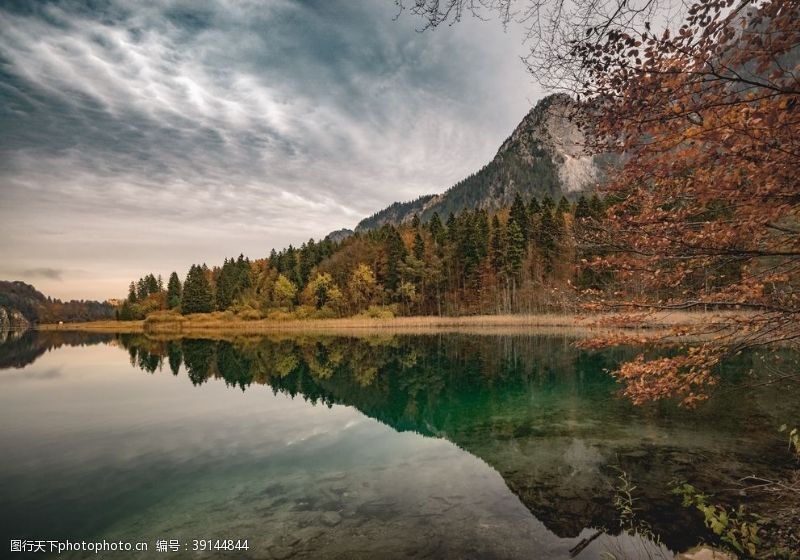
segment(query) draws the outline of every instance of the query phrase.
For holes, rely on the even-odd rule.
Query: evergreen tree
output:
[[[556,241],[557,237],[557,227],[551,210],[547,207],[543,207],[540,218],[537,243],[543,256],[545,263],[545,269],[548,273],[552,270],[552,266],[555,254]]]
[[[524,237],[520,228],[516,221],[509,221],[507,228],[507,246],[505,263],[507,272],[512,276],[516,276],[520,272],[525,253],[526,243]]]
[[[552,212],[555,207],[555,204],[553,200],[549,195],[545,195],[545,196],[542,201],[541,206],[542,210],[548,210]]]
[[[441,244],[443,240],[443,227],[438,212],[434,212],[428,225],[431,235],[435,243]]]
[[[529,233],[529,215],[522,198],[519,193],[516,193],[510,210],[509,223],[513,222],[517,224],[525,242],[527,244],[530,237]]]
[[[197,313],[207,313],[213,311],[213,298],[210,284],[207,277],[204,267],[193,265],[190,269],[183,286],[183,290],[181,302],[181,311],[184,314]]]
[[[149,294],[146,278],[140,278],[137,282],[136,287],[137,299],[140,301],[144,301]]]
[[[506,245],[506,237],[504,229],[496,214],[492,220],[491,248],[490,253],[490,262],[495,273],[501,273],[505,267]]]
[[[132,304],[137,302],[137,295],[136,284],[133,282],[131,282],[129,288],[129,292],[128,297],[127,299],[128,303]]]
[[[167,305],[169,309],[175,309],[180,306],[181,301],[182,289],[181,283],[176,272],[172,272],[168,280],[167,293]]]
[[[424,241],[420,231],[416,231],[413,243],[413,254],[415,258],[422,261],[424,257],[425,247]]]
[[[534,215],[540,213],[542,208],[537,198],[533,197],[529,203],[528,210],[529,214]]]
[[[235,265],[233,259],[229,260],[225,258],[223,264],[216,278],[216,283],[215,300],[217,310],[223,311],[232,305],[233,301],[235,286]]]
[[[455,221],[453,228],[454,230],[454,241],[456,245],[456,259],[461,265],[461,273],[465,279],[471,279],[479,268],[480,263],[486,252],[486,248],[482,241],[479,213],[466,211],[462,213]]]
[[[401,279],[400,274],[400,264],[404,259],[407,253],[405,245],[397,229],[393,225],[385,226],[385,248],[387,259],[386,288],[395,293],[400,284]]]
[[[455,237],[455,229],[456,219],[454,213],[450,212],[447,219],[446,224],[446,239],[453,243]]]
[[[414,229],[418,229],[420,225],[420,220],[419,216],[416,212],[412,217],[411,226]]]
[[[484,208],[478,211],[476,218],[477,222],[478,248],[480,260],[482,260],[488,255],[489,249],[489,243],[490,231],[488,213]]]
[[[151,273],[146,276],[145,280],[147,295],[155,294],[159,293],[159,289],[158,282],[155,276]]]
[[[561,214],[566,213],[570,211],[570,204],[568,200],[567,200],[565,196],[562,196],[559,202],[558,207],[558,213]]]
[[[238,297],[245,290],[251,286],[251,264],[248,258],[245,258],[243,254],[240,254],[236,262],[236,289],[235,296]]]

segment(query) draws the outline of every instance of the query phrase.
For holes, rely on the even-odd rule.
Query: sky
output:
[[[2,0],[0,10],[0,279],[28,281],[48,295],[64,299],[100,299],[125,296],[129,282],[151,272],[167,277],[174,269],[183,278],[192,263],[220,264],[226,256],[265,257],[273,247],[278,249],[348,227],[395,201],[441,192],[488,161],[541,94],[519,57],[526,54],[519,29],[469,18],[458,24],[421,32],[422,21],[405,12],[398,15],[394,0],[107,0],[62,1]]]

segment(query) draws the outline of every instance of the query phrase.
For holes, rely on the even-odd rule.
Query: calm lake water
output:
[[[139,335],[96,335],[73,333],[29,333],[0,343],[0,534],[5,558],[11,539],[147,542],[148,553],[111,553],[110,558],[584,558],[667,558],[710,537],[700,518],[669,493],[672,480],[687,480],[702,489],[732,488],[739,477],[754,473],[778,476],[792,466],[777,427],[796,418],[800,403],[775,384],[742,391],[734,387],[761,363],[756,356],[742,356],[725,368],[723,382],[710,402],[691,412],[667,403],[636,408],[617,395],[618,387],[605,371],[633,353],[623,350],[588,352],[575,349],[570,338],[551,336],[441,335],[357,337],[307,336],[257,337],[226,341],[192,340],[155,341]],[[618,502],[621,472],[636,486],[633,522],[622,516]],[[198,540],[247,540],[249,550],[191,552]],[[157,540],[179,540],[181,552],[155,552]],[[58,558],[93,558],[93,553],[78,553]]]

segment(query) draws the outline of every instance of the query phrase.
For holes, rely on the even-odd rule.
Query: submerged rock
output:
[[[329,527],[333,527],[337,525],[341,522],[342,518],[337,512],[333,512],[329,511],[322,514],[320,519],[323,524]]]

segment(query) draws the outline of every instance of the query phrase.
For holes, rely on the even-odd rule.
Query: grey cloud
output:
[[[38,268],[30,269],[22,271],[23,277],[32,278],[44,278],[52,280],[62,280],[63,271],[59,269],[48,268],[44,267],[45,268]]]
[[[276,248],[348,226],[394,200],[440,191],[485,163],[528,108],[530,97],[537,95],[517,58],[522,49],[519,37],[504,34],[497,24],[474,22],[421,34],[415,30],[419,22],[406,16],[395,22],[394,2],[336,0],[247,2],[229,0],[155,1],[140,4],[113,0],[101,4],[76,2],[10,3],[0,6],[0,232],[5,240],[2,257],[22,269],[77,267],[105,276],[104,290],[118,274],[183,268],[200,259],[210,262],[241,251],[256,257]],[[75,284],[50,285],[63,297],[108,297],[114,293],[73,293]],[[87,291],[100,280],[81,280]]]

